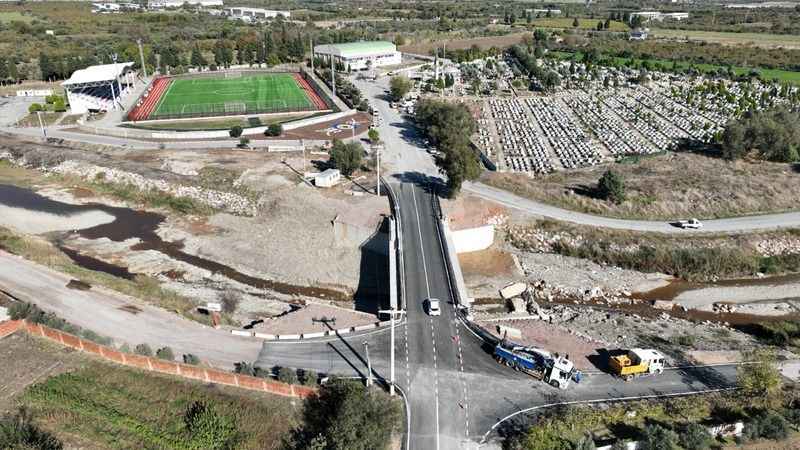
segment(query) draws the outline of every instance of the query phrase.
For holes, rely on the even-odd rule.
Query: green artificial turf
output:
[[[215,77],[201,78],[178,78],[173,80],[167,90],[162,96],[156,109],[149,118],[154,119],[185,117],[199,117],[238,114],[273,113],[312,110],[316,109],[313,103],[291,74],[273,74],[245,75],[234,78]]]

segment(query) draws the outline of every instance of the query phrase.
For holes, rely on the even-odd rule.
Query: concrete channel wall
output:
[[[275,381],[208,368],[127,353],[83,339],[68,333],[35,323],[30,323],[24,320],[0,322],[0,338],[21,330],[35,336],[41,337],[67,347],[97,356],[111,362],[148,371],[167,374],[209,383],[232,386],[274,394],[287,397],[304,398],[311,396],[317,390],[309,387],[292,385]]]

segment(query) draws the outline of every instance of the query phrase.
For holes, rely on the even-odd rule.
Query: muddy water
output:
[[[4,195],[0,197],[0,203],[13,207],[58,214],[71,214],[87,210],[101,210],[116,217],[113,222],[79,230],[78,234],[87,239],[96,239],[105,238],[118,242],[137,237],[141,242],[131,247],[131,251],[153,250],[163,253],[171,258],[224,276],[230,279],[255,288],[270,290],[289,295],[296,295],[340,301],[352,301],[351,295],[341,291],[324,288],[301,286],[259,278],[242,273],[229,266],[184,252],[182,242],[171,242],[162,240],[156,231],[165,218],[160,214],[92,203],[84,205],[71,205],[44,197],[26,189],[7,185],[0,185],[0,190]],[[76,264],[91,270],[101,271],[129,279],[134,276],[126,268],[113,265],[79,253],[75,250],[61,248]]]

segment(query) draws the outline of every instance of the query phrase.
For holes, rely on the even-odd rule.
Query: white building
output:
[[[113,110],[121,108],[121,99],[131,92],[136,78],[134,71],[132,70],[133,62],[98,65],[75,71],[68,80],[61,83],[65,89],[72,114],[83,114],[91,111],[96,112]]]
[[[281,16],[286,19],[290,18],[291,14],[289,11],[269,10],[260,8],[240,7],[225,8],[225,13],[234,18],[247,18],[251,21],[271,19]]]
[[[631,13],[631,18],[637,16],[642,17],[645,21],[649,21],[653,20],[657,21],[672,20],[683,20],[689,18],[689,12],[679,12],[667,13],[652,11],[644,11],[642,12],[637,12]]]
[[[363,70],[372,67],[377,67],[395,65],[400,64],[402,59],[401,53],[397,51],[395,44],[387,41],[363,41],[359,42],[336,44],[318,45],[314,47],[314,56],[323,58],[328,61],[332,59],[353,70]]]
[[[339,183],[341,178],[341,174],[339,169],[326,169],[326,170],[314,176],[314,182],[317,187],[331,187]]]

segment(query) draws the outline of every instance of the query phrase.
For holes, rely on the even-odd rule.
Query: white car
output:
[[[693,218],[692,219],[684,220],[680,220],[677,225],[681,228],[686,229],[698,229],[702,228],[703,224],[698,220]]]
[[[425,308],[430,316],[441,316],[440,300],[434,298],[430,298],[425,301]]]

